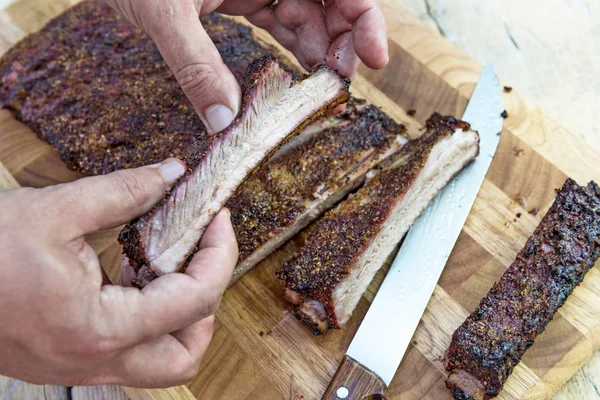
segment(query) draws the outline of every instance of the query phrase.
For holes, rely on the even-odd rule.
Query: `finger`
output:
[[[120,265],[121,275],[121,285],[125,287],[130,287],[133,280],[136,274],[134,268],[130,265],[129,261],[130,260],[126,257],[125,256]]]
[[[276,19],[274,10],[266,7],[246,16],[249,22],[258,27],[264,29],[271,34],[276,41],[293,53],[295,53],[297,42],[296,34],[292,30],[285,27]]]
[[[203,346],[210,340],[214,331],[214,324],[215,318],[213,314],[195,323],[172,334],[187,350],[191,357],[196,360],[200,360],[207,349]]]
[[[99,301],[99,320],[101,324],[97,328],[106,339],[106,346],[115,351],[157,338],[167,333],[177,331],[213,314],[218,307],[223,293],[231,279],[232,273],[237,260],[237,244],[229,216],[227,211],[221,211],[207,229],[199,246],[199,250],[188,267],[185,274],[175,273],[162,276],[149,283],[143,290],[118,286],[104,286],[101,291]]]
[[[352,78],[357,71],[360,64],[360,59],[354,50],[353,37],[352,32],[345,32],[336,38],[332,43],[327,53],[326,64],[335,70],[339,73],[339,74],[348,78]]]
[[[343,16],[338,7],[334,5],[326,8],[326,19],[327,31],[330,38],[336,38],[343,33],[352,31],[352,25],[345,20]]]
[[[234,76],[223,62],[218,51],[198,19],[199,11],[186,9],[188,2],[168,2],[171,8],[169,12],[159,13],[153,17],[153,21],[148,30],[165,60],[173,72],[176,78],[210,133],[218,133],[230,125],[239,110],[241,99],[241,90]]]
[[[370,68],[379,69],[384,67],[389,61],[385,20],[382,9],[376,0],[337,0],[335,5],[347,23],[352,24],[352,38],[355,51],[362,61]]]
[[[305,68],[310,69],[325,59],[326,52],[329,45],[329,38],[325,21],[325,16],[321,5],[313,2],[308,2],[305,0],[284,0],[275,10],[275,17],[283,26],[291,30],[296,34],[297,42],[295,55],[300,55],[306,62]]]
[[[272,3],[272,0],[263,0],[247,1],[241,0],[243,1],[224,1],[220,4],[216,10],[217,12],[229,15],[242,16],[247,16],[261,9],[266,9],[271,10],[268,4]]]
[[[231,279],[232,273],[238,258],[238,249],[236,237],[230,220],[231,216],[230,211],[224,207],[205,232],[199,247],[199,252],[195,255],[185,273],[197,280],[208,280],[212,281],[219,296],[225,291]],[[218,264],[213,263],[218,260],[221,260],[222,268],[218,268]]]
[[[67,233],[76,237],[100,230],[114,228],[135,218],[147,212],[159,201],[164,197],[167,190],[181,176],[185,173],[186,167],[181,161],[174,159],[169,159],[159,164],[134,169],[122,170],[107,175],[84,178],[71,183],[60,185],[50,189],[51,196],[58,205],[57,210],[62,218],[69,218],[73,223],[68,225],[74,230]]]
[[[107,368],[110,372],[109,377],[104,383],[114,383],[132,387],[155,388],[174,386],[187,383],[197,375],[200,363],[209,345],[214,329],[214,317],[209,317],[190,326],[183,335],[164,335],[158,339],[140,344],[126,351],[115,359]]]

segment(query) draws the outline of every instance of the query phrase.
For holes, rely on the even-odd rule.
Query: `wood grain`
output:
[[[505,122],[499,149],[465,226],[402,363],[388,389],[390,399],[447,399],[451,396],[444,386],[444,373],[441,358],[452,333],[506,268],[554,199],[553,189],[560,186],[567,175],[582,183],[600,176],[600,155],[578,136],[573,135],[514,91],[503,95],[509,117]],[[132,399],[190,399],[194,397],[216,399],[316,399],[322,396],[344,357],[344,353],[382,280],[385,269],[379,273],[344,330],[335,330],[316,338],[289,313],[274,272],[303,242],[307,232],[302,232],[227,290],[217,316],[217,331],[197,377],[187,385],[163,390],[124,389]],[[462,116],[482,66],[391,0],[383,2],[389,31],[391,60],[389,68],[373,72],[362,67],[352,86],[352,92],[380,106],[397,120],[408,124],[412,136],[418,136],[420,126],[433,110]],[[533,346],[508,380],[500,399],[547,399],[585,363],[600,346],[600,272],[594,268]],[[22,185],[41,186],[78,178],[56,159],[48,146],[37,139],[31,131],[3,111],[0,115],[0,160]],[[0,15],[12,27],[0,36],[0,46],[8,46],[25,33],[36,29],[71,2],[55,0],[41,4],[32,0],[19,0]],[[117,232],[103,232],[91,239],[109,276],[117,281],[120,250],[112,237]],[[270,40],[264,32],[258,30],[256,35],[266,41]],[[417,110],[413,118],[405,112],[410,109]]]
[[[324,400],[338,400],[342,399],[357,400],[365,399],[366,400],[382,400],[386,398],[387,394],[387,387],[379,376],[365,367],[355,360],[345,355],[337,371],[333,377],[329,385],[322,398]]]
[[[129,400],[129,398],[120,387],[113,385],[105,385],[101,386],[73,387],[71,390],[71,400]]]
[[[58,386],[46,385],[33,385],[22,381],[0,376],[0,398],[4,400],[42,399],[47,400],[68,400],[67,388]]]

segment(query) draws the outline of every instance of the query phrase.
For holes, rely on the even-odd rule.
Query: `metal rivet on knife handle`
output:
[[[365,399],[374,400],[381,400],[386,399],[387,393],[387,386],[379,376],[348,356],[345,356],[322,399],[325,400],[361,400]]]

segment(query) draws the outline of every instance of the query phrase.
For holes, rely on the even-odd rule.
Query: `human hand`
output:
[[[220,132],[232,122],[240,107],[241,97],[240,87],[232,74],[223,62],[216,48],[203,28],[198,17],[216,10],[228,14],[246,16],[250,22],[269,31],[276,40],[293,52],[304,68],[308,70],[324,61],[343,76],[351,77],[356,73],[360,59],[370,68],[383,68],[388,61],[386,28],[382,10],[378,0],[329,0],[325,2],[325,11],[321,0],[282,0],[274,10],[268,6],[273,0],[106,0],[109,4],[133,24],[145,30],[154,41],[166,62],[210,133]]]
[[[350,78],[357,72],[360,61],[372,69],[380,69],[386,66],[389,59],[388,52],[386,26],[379,0],[328,0],[323,2],[319,0],[281,0],[274,10],[269,7],[271,1],[259,0],[250,1],[242,0],[225,0],[216,11],[233,15],[243,15],[253,24],[268,31],[278,42],[293,53],[304,68],[309,70],[323,61],[343,76]]]
[[[160,164],[83,179],[71,183],[39,189],[20,189],[0,192],[0,320],[3,324],[0,334],[0,374],[39,384],[82,385],[112,383],[136,387],[162,387],[185,383],[194,377],[213,332],[213,315],[228,284],[237,259],[237,245],[227,210],[221,211],[206,230],[197,253],[184,274],[176,273],[160,277],[141,290],[113,285],[104,285],[100,263],[92,248],[85,242],[84,235],[100,230],[116,227],[146,212],[163,197],[166,190],[186,169],[180,161],[168,160]]]

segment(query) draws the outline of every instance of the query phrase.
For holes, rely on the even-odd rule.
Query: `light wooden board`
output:
[[[554,191],[569,175],[580,183],[600,178],[600,155],[513,91],[503,97],[510,116],[506,121],[499,149],[482,189],[409,349],[390,387],[392,399],[446,399],[450,396],[443,383],[444,375],[440,360],[453,331],[504,271],[553,200]],[[132,399],[202,398],[215,399],[314,399],[323,393],[384,275],[381,271],[359,305],[357,311],[345,330],[332,331],[316,338],[290,316],[273,272],[298,247],[304,236],[300,234],[227,291],[217,315],[217,331],[198,375],[188,386],[162,390],[125,389]],[[385,71],[374,72],[363,68],[353,83],[353,92],[382,107],[397,119],[415,128],[433,111],[461,116],[482,67],[391,0],[384,2],[390,37],[391,64]],[[595,267],[516,368],[500,398],[547,398],[578,370],[600,346],[600,271]],[[27,128],[15,121],[7,111],[0,113],[0,159],[21,184],[40,186],[75,178]],[[11,29],[2,30],[0,43],[13,43],[21,33],[35,30],[67,5],[70,1],[35,2],[31,0],[21,0],[6,9],[0,20],[9,22]],[[117,278],[120,248],[109,235],[96,240],[101,260],[111,278]],[[415,120],[408,117],[404,110],[416,109]]]

